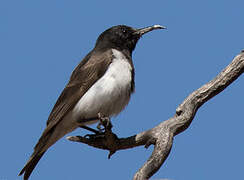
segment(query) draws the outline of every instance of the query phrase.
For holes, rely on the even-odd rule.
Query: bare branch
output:
[[[103,137],[97,138],[89,138],[78,136],[73,136],[66,138],[72,141],[84,143],[91,146],[102,149],[109,150],[110,152],[109,157],[117,151],[119,150],[131,148],[143,145],[147,148],[152,144],[154,144],[154,150],[150,157],[134,176],[133,180],[144,180],[148,179],[155,173],[156,173],[161,166],[167,158],[170,152],[173,142],[173,137],[178,134],[182,132],[189,127],[198,109],[207,101],[216,95],[221,92],[241,75],[244,71],[244,49],[240,54],[236,56],[233,60],[219,75],[209,82],[201,87],[190,94],[176,110],[176,114],[171,118],[167,120],[160,123],[160,124],[153,128],[130,137],[124,138],[118,138],[111,130],[106,129]]]

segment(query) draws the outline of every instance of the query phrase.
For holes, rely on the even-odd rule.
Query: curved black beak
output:
[[[166,29],[166,27],[159,25],[152,25],[154,26],[144,27],[146,28],[137,29],[135,32],[135,34],[137,34],[141,36],[146,33],[157,29]]]

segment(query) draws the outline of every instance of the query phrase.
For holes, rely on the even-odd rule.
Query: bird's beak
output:
[[[141,36],[144,34],[153,30],[160,29],[166,29],[166,27],[159,25],[152,25],[154,26],[144,27],[146,28],[137,29],[135,32],[135,34],[137,34]]]

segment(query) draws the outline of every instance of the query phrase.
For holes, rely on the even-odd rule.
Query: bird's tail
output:
[[[28,180],[29,177],[32,172],[39,161],[46,151],[45,151],[41,153],[36,153],[34,152],[24,167],[19,174],[20,177],[24,172],[24,180]]]
[[[24,174],[24,180],[28,180],[29,177],[32,172],[39,161],[43,155],[48,149],[50,147],[61,138],[66,134],[72,131],[77,127],[72,124],[73,123],[67,123],[70,122],[66,120],[66,122],[64,119],[64,122],[60,122],[60,123],[55,125],[49,124],[44,131],[37,144],[35,145],[33,154],[32,154],[30,158],[24,167],[19,174],[19,176],[23,174]]]
[[[53,130],[52,130],[48,132],[44,131],[41,137],[36,145],[35,145],[33,154],[31,156],[27,162],[24,167],[19,174],[20,177],[23,173],[24,175],[24,180],[28,180],[29,177],[37,164],[48,148],[44,148],[51,136],[53,132]]]

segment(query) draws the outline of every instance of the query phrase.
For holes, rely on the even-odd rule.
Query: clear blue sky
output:
[[[159,30],[148,34],[141,39],[133,55],[136,72],[136,92],[126,110],[113,120],[114,130],[120,138],[132,135],[152,127],[172,116],[178,106],[188,94],[213,78],[244,48],[244,19],[244,0],[200,1],[174,1],[170,0],[158,1],[133,1],[129,0],[115,1],[48,0],[37,1],[25,0],[0,1],[0,73],[1,91],[0,95],[1,117],[0,135],[1,139],[0,160],[0,180],[15,180],[20,179],[17,175],[30,156],[34,146],[45,127],[48,116],[53,106],[68,80],[72,71],[82,58],[92,49],[99,34],[106,29],[114,25],[124,24],[138,28],[155,24],[167,26],[167,30]],[[190,127],[184,132],[176,137],[171,153],[166,162],[152,179],[167,178],[171,180],[200,180],[219,179],[224,180],[244,178],[243,169],[244,153],[243,135],[244,77],[242,76],[223,92],[212,99],[201,107]],[[50,149],[41,160],[32,174],[31,179],[38,180],[48,179],[52,180],[99,179],[115,179],[120,180],[131,179],[135,173],[147,159],[152,151],[152,147],[147,150],[142,147],[117,152],[109,161],[107,158],[108,152],[82,144],[70,142],[63,138]],[[85,135],[85,131],[77,130],[70,135]]]

